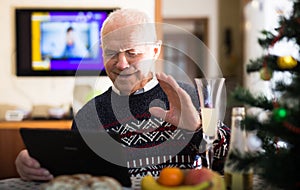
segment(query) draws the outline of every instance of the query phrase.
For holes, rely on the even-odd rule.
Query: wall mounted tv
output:
[[[100,30],[104,21],[107,17],[114,9],[40,9],[15,9],[16,27],[16,76],[91,76],[106,75],[103,64],[102,53],[100,46]]]

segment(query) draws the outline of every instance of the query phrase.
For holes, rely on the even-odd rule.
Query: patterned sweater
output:
[[[167,166],[176,166],[185,169],[194,167],[193,165],[196,155],[199,155],[199,148],[202,138],[202,130],[194,133],[186,130],[180,129],[173,125],[153,116],[149,112],[149,107],[158,106],[169,110],[169,103],[166,95],[159,84],[152,89],[144,93],[127,96],[121,96],[117,94],[110,88],[104,93],[96,97],[90,101],[77,113],[73,122],[72,129],[92,129],[101,128],[111,134],[116,132],[120,137],[121,143],[127,147],[132,147],[126,154],[127,166],[132,177],[140,177],[144,176],[150,172],[153,176],[158,176],[161,169]],[[220,122],[218,134],[219,139],[214,142],[215,152],[214,161],[216,170],[222,173],[224,161],[226,155],[230,133],[228,128]],[[196,90],[189,85],[180,83],[180,85],[190,95],[195,106],[199,108],[199,104]],[[145,151],[138,151],[134,148],[138,148]],[[205,166],[205,159],[202,159]]]

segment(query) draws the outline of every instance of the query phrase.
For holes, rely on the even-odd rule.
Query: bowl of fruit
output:
[[[158,178],[154,178],[153,176],[149,175],[142,178],[141,183],[141,189],[144,190],[202,190],[225,190],[225,185],[223,177],[216,172],[211,170],[204,167],[195,169],[184,170],[176,167],[167,167],[163,168]]]

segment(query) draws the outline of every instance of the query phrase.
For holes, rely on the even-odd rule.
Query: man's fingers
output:
[[[40,168],[40,165],[38,161],[32,158],[24,160],[24,165],[25,165],[32,168]]]
[[[160,114],[164,113],[164,120],[172,124],[178,126],[176,127],[187,129],[193,131],[200,126],[201,122],[198,111],[196,109],[189,94],[183,89],[179,85],[173,77],[169,75],[162,73],[158,73],[156,76],[162,88],[166,94],[170,104],[170,110],[165,111],[157,110],[153,111],[153,115],[159,117],[163,116]]]
[[[29,176],[29,180],[33,180],[32,179],[39,181],[48,181],[54,178],[53,177],[52,175],[48,176],[39,176],[31,175],[33,176]]]
[[[192,106],[189,108],[194,108],[194,106],[192,102],[191,98],[187,92],[183,89],[182,88],[178,88],[177,92],[180,99],[180,102],[184,103],[184,107],[188,106]]]
[[[49,171],[43,168],[41,168],[39,162],[30,156],[27,150],[22,150],[17,157],[15,162],[16,166],[16,168],[22,180],[50,180],[54,177],[49,173]]]
[[[51,180],[53,177],[53,175],[47,170],[43,168],[37,168],[39,169],[33,168],[32,168],[24,166],[22,169],[22,171],[20,173],[21,178],[24,180]]]
[[[158,107],[152,107],[148,109],[150,110],[149,111],[153,116],[164,119],[164,121],[167,113],[167,111],[162,108]]]
[[[48,181],[54,178],[53,175],[28,175],[24,177],[21,176],[21,180],[22,179],[26,181],[36,180],[41,181]]]
[[[149,112],[154,116],[160,118],[164,119],[163,120],[176,126],[178,126],[178,120],[176,116],[175,118],[173,114],[172,116],[172,113],[168,110],[164,110],[163,108],[157,107],[151,107],[150,109],[149,107]]]
[[[177,90],[179,87],[178,83],[176,82],[174,78],[170,76],[163,73],[157,73],[156,76],[162,86],[162,88],[166,88],[166,90],[174,91],[178,91]]]
[[[38,161],[31,157],[30,156],[27,150],[24,150],[20,152],[19,157],[20,162],[25,166],[33,168],[40,168],[40,165]]]
[[[180,102],[178,93],[178,89],[180,89],[179,85],[178,84],[173,77],[167,75],[163,73],[158,73],[157,76],[157,78],[163,90],[166,94],[169,100],[170,104],[173,104],[174,106],[178,105],[179,106],[178,102]]]
[[[162,73],[163,74],[157,74],[157,78],[160,84],[160,85],[164,91],[167,95],[171,95],[175,93],[175,92],[174,88],[170,85],[167,79],[167,76],[166,75]]]

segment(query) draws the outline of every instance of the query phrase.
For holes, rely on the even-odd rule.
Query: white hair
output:
[[[104,22],[101,29],[101,40],[103,43],[103,38],[106,34],[114,31],[114,30],[127,27],[131,25],[143,25],[147,27],[148,28],[148,33],[153,32],[152,36],[156,36],[154,22],[151,18],[146,12],[136,9],[131,9],[128,8],[124,9],[118,9],[109,14],[107,18]],[[152,29],[153,30],[149,30],[150,28],[150,24]]]

